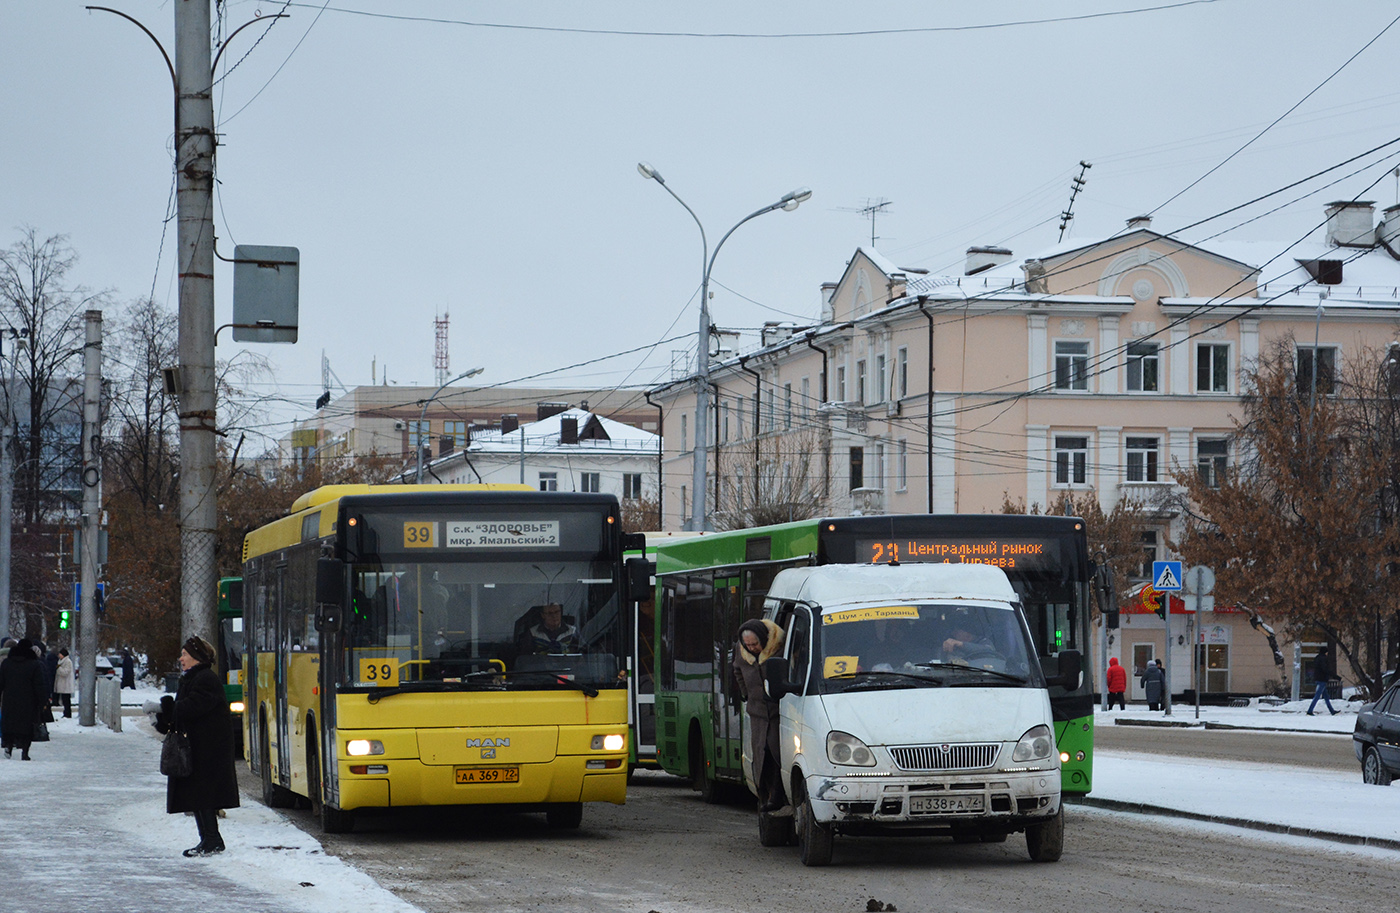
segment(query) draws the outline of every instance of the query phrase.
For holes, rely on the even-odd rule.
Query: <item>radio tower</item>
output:
[[[434,319],[435,335],[435,347],[434,364],[437,383],[444,386],[450,378],[450,367],[448,337],[449,314],[445,311],[441,317]]]

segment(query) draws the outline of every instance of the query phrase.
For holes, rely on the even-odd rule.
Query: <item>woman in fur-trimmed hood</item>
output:
[[[769,697],[764,686],[766,661],[781,651],[784,640],[784,631],[774,622],[764,619],[749,621],[740,626],[732,666],[737,692],[745,702],[750,724],[753,766],[764,811],[771,811],[783,807],[786,803],[780,772],[779,732],[779,702]]]

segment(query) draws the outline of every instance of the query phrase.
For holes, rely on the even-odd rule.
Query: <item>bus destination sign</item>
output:
[[[893,562],[908,563],[970,563],[994,565],[1008,570],[1037,571],[1057,568],[1061,561],[1058,541],[1053,539],[976,537],[941,538],[928,536],[875,539],[856,540],[856,557],[858,561],[879,564]]]
[[[450,548],[547,548],[561,546],[560,522],[556,520],[507,520],[446,521],[445,547]]]

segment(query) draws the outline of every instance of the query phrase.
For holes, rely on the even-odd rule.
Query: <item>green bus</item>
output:
[[[217,646],[219,657],[218,666],[224,677],[224,688],[232,716],[235,755],[241,757],[243,753],[243,724],[242,716],[244,709],[243,670],[244,645],[243,608],[243,577],[226,577],[219,579],[217,587],[218,638]]]
[[[764,598],[776,574],[784,568],[827,564],[988,563],[1003,569],[1021,599],[1038,655],[1048,658],[1070,650],[1089,655],[1094,566],[1090,563],[1084,521],[1072,517],[1012,515],[889,515],[809,520],[670,541],[647,539],[656,559],[655,718],[657,754],[661,769],[689,779],[707,801],[717,801],[719,783],[743,784],[741,704],[732,690],[731,652],[739,625],[763,615]],[[1094,685],[1087,663],[1077,689],[1049,688],[1065,794],[1088,794],[1092,784]]]

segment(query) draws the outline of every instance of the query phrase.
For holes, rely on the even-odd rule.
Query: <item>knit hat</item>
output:
[[[201,637],[191,635],[182,646],[183,650],[199,663],[213,664],[216,657],[216,652],[213,646]]]

